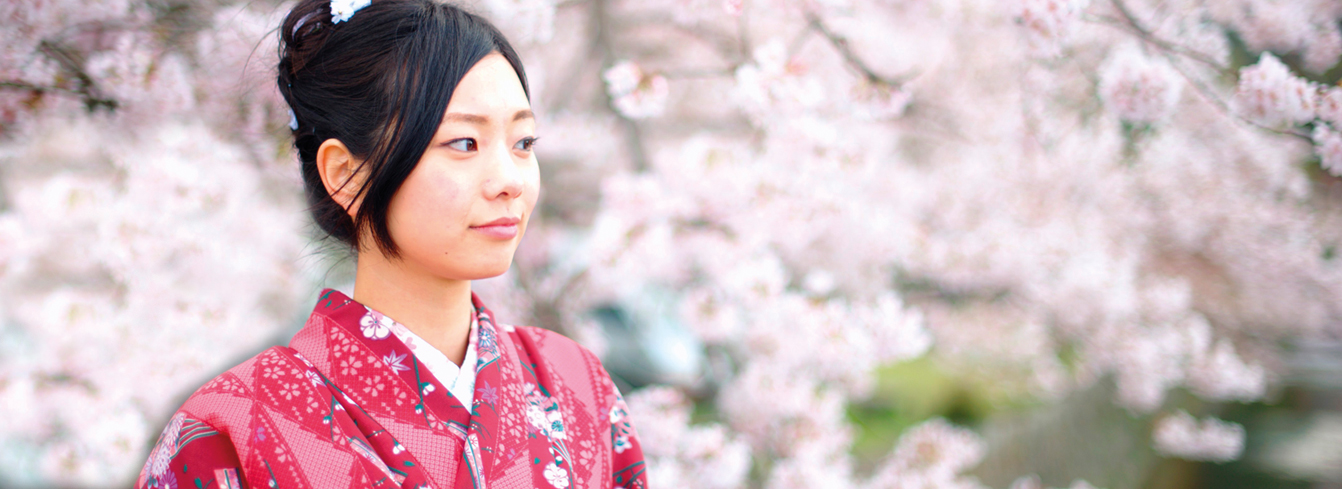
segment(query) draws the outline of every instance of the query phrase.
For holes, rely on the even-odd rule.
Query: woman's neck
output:
[[[473,306],[471,300],[470,280],[447,280],[416,270],[408,270],[400,260],[387,258],[377,251],[359,253],[353,299],[395,320],[423,339],[457,365],[463,362],[468,343]]]

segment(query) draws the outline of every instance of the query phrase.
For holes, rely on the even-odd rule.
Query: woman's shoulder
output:
[[[221,487],[241,487],[236,481],[251,481],[250,486],[256,487],[259,481],[271,480],[270,486],[275,487],[271,464],[284,464],[297,477],[323,479],[295,458],[286,458],[298,447],[311,459],[357,461],[360,445],[345,442],[345,435],[359,437],[357,425],[344,414],[334,391],[329,389],[322,373],[296,350],[282,346],[273,346],[243,361],[206,382],[191,394],[169,421],[143,470],[138,487],[188,487],[178,481],[216,479]],[[268,461],[262,453],[283,455]],[[342,484],[317,484],[321,487],[348,487]],[[201,478],[177,479],[199,473]]]
[[[534,326],[503,326],[499,329],[505,334],[510,334],[523,339],[523,343],[535,354],[552,361],[563,360],[580,360],[600,367],[599,357],[584,346],[561,333],[550,329]]]
[[[519,346],[525,349],[536,369],[536,375],[550,377],[550,382],[566,387],[598,408],[607,409],[618,400],[619,395],[610,376],[597,355],[579,343],[556,331],[534,326],[513,326],[500,329],[506,334],[513,335]]]
[[[207,381],[189,396],[178,411],[204,422],[224,432],[249,425],[254,409],[259,408],[284,412],[285,404],[292,404],[299,385],[308,383],[306,378],[313,375],[311,366],[294,350],[281,346],[272,346],[241,362]],[[282,394],[278,391],[285,388],[290,391]]]

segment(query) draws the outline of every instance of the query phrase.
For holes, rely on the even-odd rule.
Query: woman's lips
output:
[[[509,217],[505,217],[481,225],[473,226],[470,229],[478,231],[492,238],[501,239],[511,239],[517,236],[520,219]]]

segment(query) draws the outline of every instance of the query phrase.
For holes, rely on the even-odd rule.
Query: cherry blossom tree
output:
[[[878,368],[920,358],[1048,405],[1099,385],[1112,385],[1112,402],[1151,426],[1144,443],[1161,456],[1208,461],[1235,460],[1244,450],[1245,429],[1204,406],[1269,399],[1283,374],[1284,342],[1337,337],[1342,319],[1342,192],[1341,4],[1322,0],[476,0],[465,5],[494,19],[518,46],[531,79],[545,189],[541,207],[509,273],[476,286],[505,320],[561,329],[611,360],[638,345],[613,339],[591,311],[622,303],[689,333],[693,368],[627,394],[656,487],[985,487],[973,470],[999,447],[971,428],[933,417],[903,431],[873,468],[859,467],[851,452],[857,431],[845,409],[873,393]],[[134,475],[158,426],[192,387],[269,343],[282,342],[316,288],[337,280],[305,220],[285,127],[288,116],[272,85],[275,32],[287,4],[125,0],[0,5],[0,116],[3,199],[0,228],[0,481],[114,486]],[[1011,487],[1045,487],[1025,466]],[[1190,407],[1180,392],[1206,402]]]

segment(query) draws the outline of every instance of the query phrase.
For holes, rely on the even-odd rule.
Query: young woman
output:
[[[287,347],[273,347],[203,385],[170,420],[140,475],[137,487],[198,488],[271,487],[276,488],[416,487],[463,488],[645,488],[643,457],[624,403],[596,357],[572,341],[543,329],[500,325],[470,289],[470,281],[505,273],[537,201],[540,177],[532,147],[536,139],[525,74],[516,53],[497,30],[480,17],[432,0],[300,0],[280,28],[279,88],[295,114],[291,123],[312,215],[324,232],[358,250],[354,297],[324,290],[307,323]]]

